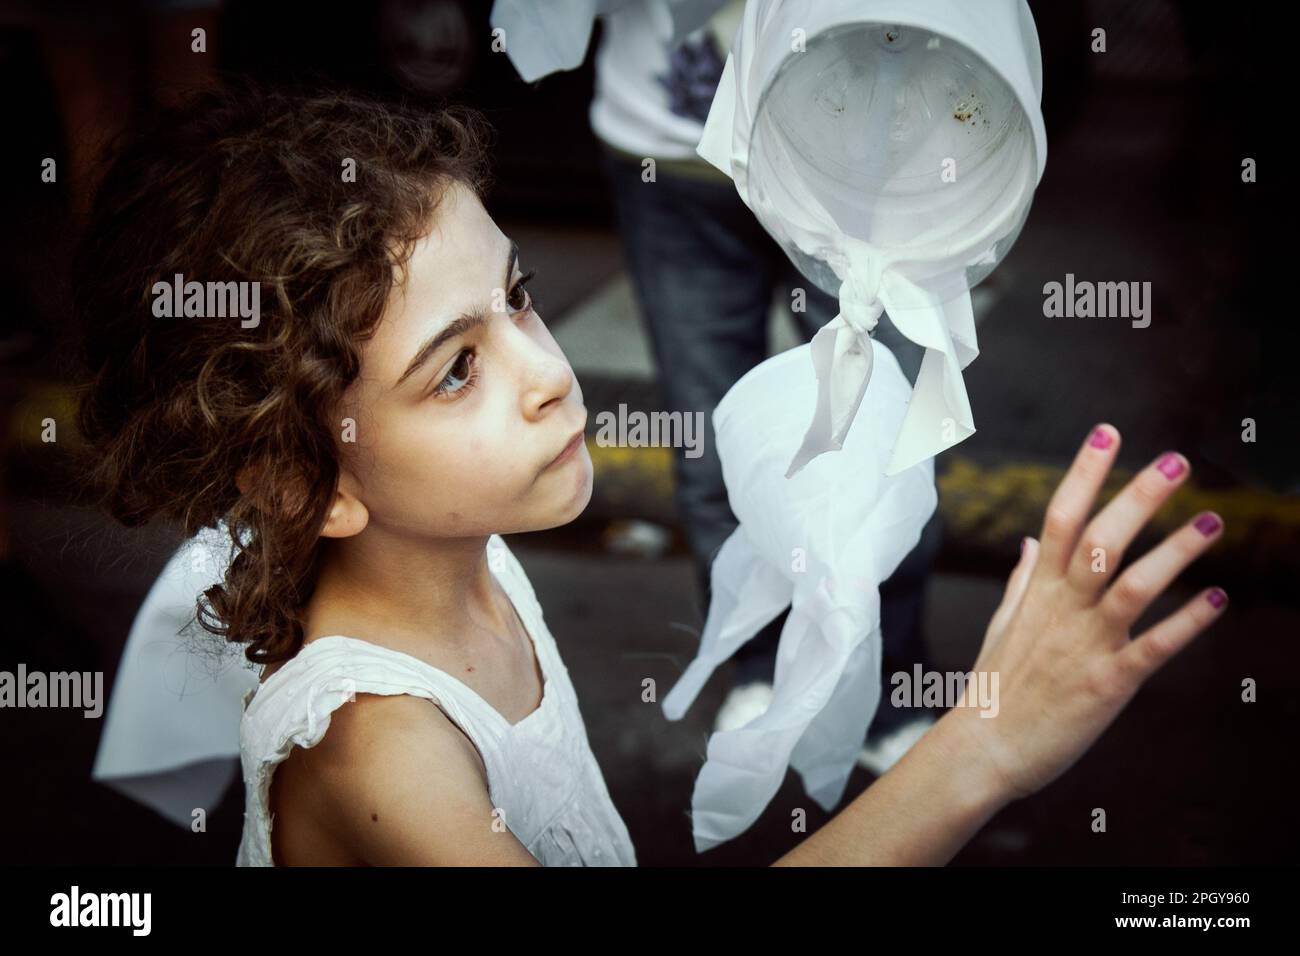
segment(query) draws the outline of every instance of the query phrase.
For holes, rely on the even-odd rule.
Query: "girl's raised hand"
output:
[[[1166,452],[1138,474],[1089,522],[1089,512],[1120,447],[1119,433],[1110,425],[1099,425],[1085,442],[1048,505],[1039,542],[1026,538],[1020,561],[1010,577],[1002,603],[992,618],[974,670],[998,674],[996,714],[987,717],[964,700],[944,717],[962,727],[975,755],[984,760],[996,786],[1009,800],[1029,795],[1055,779],[1084,753],[1126,705],[1144,681],[1216,619],[1226,607],[1226,594],[1216,587],[1202,591],[1180,609],[1134,637],[1129,636],[1134,622],[1189,564],[1207,550],[1222,533],[1222,521],[1212,511],[1200,514],[1116,576],[1124,552],[1150,518],[1187,478],[1190,466],[1179,453]]]

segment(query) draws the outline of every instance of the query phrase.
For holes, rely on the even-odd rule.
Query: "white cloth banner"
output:
[[[765,713],[741,728],[713,734],[691,801],[696,850],[704,851],[745,831],[757,818],[782,784],[788,765],[799,771],[808,794],[829,812],[839,801],[881,695],[880,585],[915,546],[938,501],[931,459],[889,477],[883,473],[893,440],[907,410],[909,385],[888,347],[868,337],[866,365],[875,367],[859,407],[857,427],[846,436],[840,454],[819,457],[788,479],[785,470],[797,433],[818,399],[818,386],[808,354],[817,344],[801,346],[767,360],[745,375],[725,396],[712,417],[730,504],[740,524],[719,550],[711,571],[712,597],[698,655],[661,703],[668,720],[681,719],[715,669],[786,607],[792,607],[780,637],[771,703]]]

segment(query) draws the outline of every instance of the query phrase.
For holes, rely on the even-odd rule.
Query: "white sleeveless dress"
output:
[[[272,774],[294,746],[314,747],[328,730],[332,712],[356,693],[414,695],[434,702],[475,744],[486,766],[491,801],[505,824],[543,866],[636,866],[635,852],[625,825],[612,802],[590,746],[571,681],[523,568],[496,534],[488,543],[489,563],[530,635],[544,679],[543,699],[538,708],[514,726],[469,687],[447,673],[410,655],[346,636],[327,636],[308,643],[273,675],[245,694],[239,744],[246,797],[245,821],[236,863],[241,866],[273,866],[269,796]]]

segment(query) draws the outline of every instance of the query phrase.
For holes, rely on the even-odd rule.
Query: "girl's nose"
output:
[[[524,416],[533,417],[544,414],[553,406],[562,403],[574,388],[574,375],[572,369],[553,339],[545,332],[545,342],[521,332],[515,340],[520,371]]]

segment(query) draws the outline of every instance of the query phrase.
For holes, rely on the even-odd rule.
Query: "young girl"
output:
[[[477,115],[457,108],[425,113],[337,95],[315,97],[269,93],[246,86],[203,95],[184,110],[160,115],[120,150],[102,185],[77,271],[91,377],[81,422],[106,507],[129,525],[161,515],[195,531],[224,524],[236,552],[224,580],[200,601],[200,620],[263,666],[260,684],[247,696],[240,738],[248,809],[238,862],[250,865],[384,864],[633,865],[637,857],[591,752],[573,688],[525,574],[499,536],[554,527],[578,517],[592,494],[592,466],[583,438],[587,415],[578,381],[531,302],[520,252],[483,209],[485,130]],[[1088,514],[1120,444],[1114,427],[1099,425],[1083,446],[1048,508],[1040,543],[1028,538],[974,668],[1000,673],[999,716],[981,720],[975,707],[954,707],[892,769],[777,864],[944,863],[1005,803],[1037,791],[1078,759],[1152,673],[1222,612],[1224,593],[1212,588],[1130,642],[1131,623],[1222,532],[1218,517],[1204,514],[1120,574],[1092,571],[1094,548],[1105,548],[1111,570],[1147,520],[1189,474],[1186,459],[1169,452],[1145,469],[1089,523]],[[205,292],[168,316],[155,303],[180,274],[184,283],[231,283],[259,308],[254,322]]]

